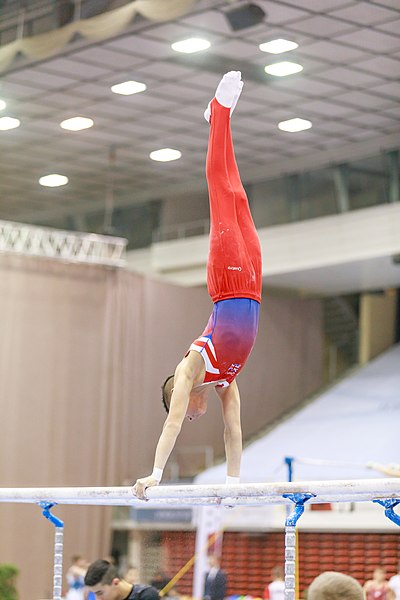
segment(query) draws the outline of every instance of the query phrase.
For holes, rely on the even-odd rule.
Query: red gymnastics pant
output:
[[[207,269],[207,278],[208,290],[213,302],[233,298],[249,298],[260,302],[262,281],[262,260],[259,240],[250,211],[247,197],[241,181],[234,154],[230,126],[230,108],[222,107],[214,97],[211,103],[210,131],[206,169],[210,203],[210,245]]]

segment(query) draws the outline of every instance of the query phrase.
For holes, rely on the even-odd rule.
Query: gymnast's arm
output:
[[[224,435],[225,450],[227,463],[227,475],[231,477],[240,477],[240,467],[242,451],[242,435],[240,413],[240,393],[235,379],[227,388],[215,388],[221,400],[224,423],[225,424]]]
[[[167,461],[174,447],[177,438],[180,432],[187,410],[189,401],[189,397],[196,374],[189,361],[182,361],[178,366],[175,372],[174,386],[171,398],[170,410],[164,424],[156,449],[153,472],[150,476],[137,480],[133,488],[134,493],[138,498],[146,500],[145,492],[146,488],[158,485],[161,479],[161,475]],[[159,478],[155,477],[155,473],[159,473]]]

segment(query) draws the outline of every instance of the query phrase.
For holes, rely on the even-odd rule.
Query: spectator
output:
[[[84,579],[87,568],[87,561],[79,555],[77,555],[72,557],[72,564],[69,568],[66,574],[66,578],[69,589],[66,594],[66,600],[84,600],[84,586],[85,588]]]
[[[395,600],[400,600],[400,563],[397,570],[397,574],[391,577],[389,581],[389,585],[391,589],[395,595]]]
[[[363,588],[354,578],[339,572],[327,571],[315,578],[308,589],[307,600],[364,600]]]
[[[277,600],[284,600],[285,583],[284,582],[284,570],[282,566],[274,566],[271,573],[272,578],[272,582],[267,585],[264,590],[264,599]]]
[[[220,567],[220,563],[219,558],[215,555],[211,555],[209,558],[210,569],[206,575],[204,593],[204,600],[223,600],[226,594],[227,580],[225,572]]]
[[[373,573],[373,578],[365,583],[364,588],[365,596],[366,600],[394,600],[395,595],[393,591],[389,586],[389,583],[386,578],[386,573],[385,569],[381,567],[377,567]]]

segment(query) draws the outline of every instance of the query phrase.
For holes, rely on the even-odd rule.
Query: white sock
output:
[[[217,100],[221,105],[226,107],[231,108],[234,102],[235,98],[238,94],[239,85],[241,81],[241,71],[230,71],[224,75],[219,84],[216,91],[215,96]]]
[[[234,98],[231,108],[231,115],[235,108],[241,93],[244,85],[244,81],[240,81],[238,85],[238,89]]]
[[[220,104],[226,108],[230,108],[232,113],[237,103],[243,87],[243,83],[241,80],[241,71],[232,71],[225,74],[221,80],[216,90],[215,97]],[[205,119],[209,122],[210,121],[211,113],[210,102],[204,114]]]

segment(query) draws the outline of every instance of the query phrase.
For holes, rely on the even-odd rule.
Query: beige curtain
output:
[[[140,379],[140,347],[136,340],[141,337],[142,322],[140,311],[143,280],[119,271],[100,267],[67,265],[50,261],[3,256],[0,260],[0,402],[2,421],[0,445],[0,478],[2,487],[76,486],[113,485],[121,483],[127,454],[126,445],[130,430],[130,409],[136,378]],[[14,562],[22,570],[19,579],[21,599],[51,598],[53,526],[42,517],[38,506],[0,505],[0,562]],[[101,507],[60,507],[53,510],[55,514],[65,519],[65,564],[75,552],[94,558],[109,553],[110,509]],[[125,331],[132,331],[134,335],[125,335]]]
[[[126,5],[91,18],[73,22],[61,28],[36,36],[18,39],[0,48],[0,72],[6,70],[19,52],[29,58],[40,60],[50,57],[59,51],[78,33],[86,39],[96,41],[103,40],[115,36],[129,25],[135,16],[139,14],[148,19],[158,21],[173,20],[185,13],[196,0],[134,0]]]

